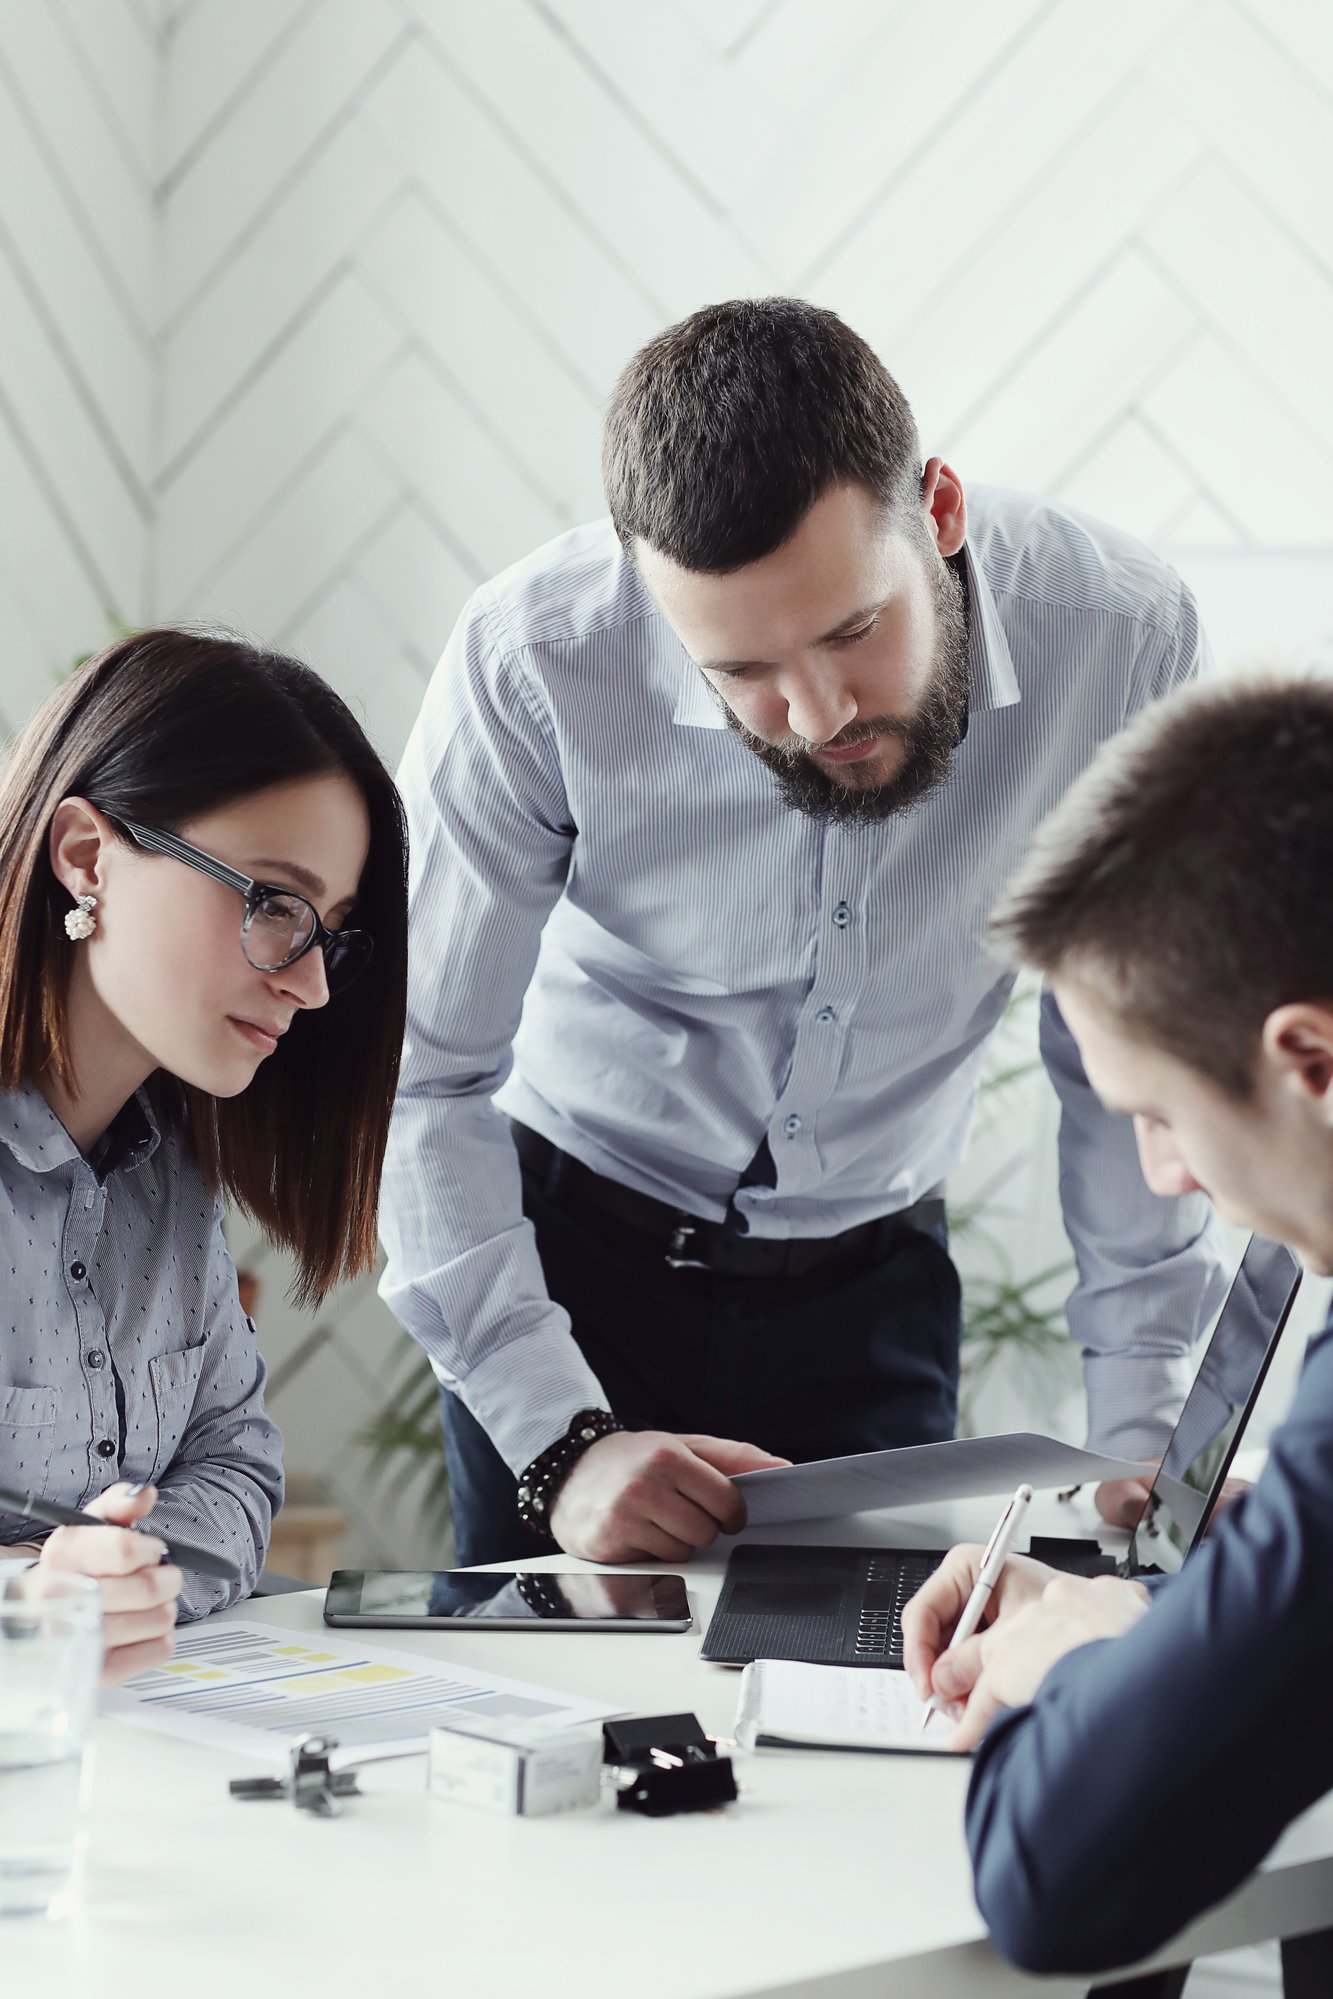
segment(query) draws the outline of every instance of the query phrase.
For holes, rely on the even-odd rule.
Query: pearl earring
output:
[[[82,941],[91,936],[97,927],[97,919],[94,912],[98,898],[91,895],[82,895],[76,898],[76,907],[65,914],[64,923],[67,936],[72,941]]]

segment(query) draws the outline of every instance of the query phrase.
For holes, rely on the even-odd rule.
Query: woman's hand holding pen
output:
[[[150,1512],[158,1495],[152,1486],[136,1491],[122,1483],[108,1489],[84,1509],[109,1523],[103,1527],[57,1527],[41,1545],[39,1567],[91,1576],[100,1586],[104,1648],[102,1682],[111,1685],[165,1661],[173,1649],[177,1599],[184,1579],[179,1568],[163,1562],[164,1543],[150,1535],[130,1531],[132,1524]]]

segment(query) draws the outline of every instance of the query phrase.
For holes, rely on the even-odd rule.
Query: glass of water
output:
[[[89,1578],[34,1566],[6,1575],[0,1567],[0,1916],[43,1912],[70,1879],[75,1855],[84,1746],[95,1706],[101,1659],[100,1605],[97,1584]]]

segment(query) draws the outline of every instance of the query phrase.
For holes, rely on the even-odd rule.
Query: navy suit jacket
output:
[[[1333,1318],[1308,1353],[1291,1414],[1274,1436],[1268,1463],[1252,1491],[1231,1505],[1179,1574],[1155,1590],[1148,1614],[1124,1636],[1085,1645],[1053,1667],[1032,1705],[1000,1715],[979,1750],[968,1796],[966,1823],[979,1906],[1002,1953],[1029,1970],[1095,1972],[1121,1967],[1151,1952],[1243,1881],[1294,1818],[1333,1786],[1333,1733],[1327,1706],[1333,1694],[1333,1324]]]

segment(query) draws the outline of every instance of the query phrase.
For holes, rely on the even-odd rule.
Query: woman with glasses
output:
[[[280,1437],[262,1408],[263,1369],[220,1227],[227,1195],[295,1256],[302,1303],[372,1266],[380,1174],[405,1019],[406,843],[399,799],[389,775],[346,705],[302,664],[230,635],[158,629],[121,640],[62,684],[14,743],[0,790],[0,1487],[16,1498],[78,1506],[108,1524],[36,1531],[25,1513],[0,1501],[0,1555],[95,1575],[101,1587],[108,1679],[144,1670],[170,1653],[172,1624],[231,1603],[254,1587],[281,1494]],[[234,1582],[165,1563],[158,1534],[221,1559]]]

